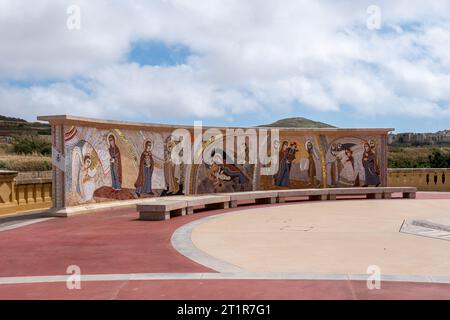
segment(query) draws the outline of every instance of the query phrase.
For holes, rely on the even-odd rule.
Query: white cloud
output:
[[[0,84],[0,113],[17,115],[33,120],[36,114],[58,114],[65,113],[112,118],[145,118],[160,117],[233,118],[247,113],[259,115],[276,110],[289,110],[294,103],[323,112],[334,112],[346,105],[359,115],[406,114],[417,117],[449,117],[450,85],[450,22],[446,15],[450,10],[449,1],[379,1],[383,28],[378,31],[366,29],[367,8],[372,1],[337,1],[216,0],[92,1],[40,0],[32,3],[25,0],[0,0]],[[181,43],[189,47],[193,54],[185,65],[160,67],[144,66],[126,62],[125,58],[132,41],[156,40],[172,43]],[[70,31],[66,28],[67,6],[77,3],[81,9],[81,31]],[[13,80],[51,80],[51,84],[36,85],[24,88],[8,84]]]

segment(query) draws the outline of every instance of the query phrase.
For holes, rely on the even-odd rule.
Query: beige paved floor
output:
[[[253,272],[300,272],[365,274],[369,265],[379,265],[383,274],[401,275],[450,275],[450,241],[441,240],[400,233],[399,230],[404,219],[413,218],[446,217],[450,216],[450,200],[355,200],[299,203],[276,207],[257,208],[241,211],[233,215],[220,217],[205,223],[195,228],[192,233],[192,241],[198,248],[215,257]]]

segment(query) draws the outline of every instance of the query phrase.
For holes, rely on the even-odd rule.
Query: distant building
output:
[[[0,144],[11,144],[13,141],[13,137],[9,136],[0,136]]]
[[[433,133],[408,133],[390,134],[388,138],[389,144],[433,144],[446,143],[450,143],[450,130],[443,130],[445,131],[440,131]]]

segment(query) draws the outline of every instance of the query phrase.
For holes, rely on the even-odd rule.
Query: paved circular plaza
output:
[[[332,274],[365,274],[369,265],[377,265],[383,274],[394,275],[450,275],[450,241],[399,232],[405,219],[429,219],[449,216],[450,200],[421,200],[411,201],[401,199],[397,200],[356,200],[325,202],[306,202],[282,206],[255,208],[210,218],[192,228],[192,242],[198,249],[219,260],[249,272],[290,272]],[[226,264],[221,271],[227,271]]]

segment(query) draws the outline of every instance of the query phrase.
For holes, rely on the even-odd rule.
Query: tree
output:
[[[431,168],[449,168],[450,166],[450,155],[445,155],[443,154],[439,151],[435,151],[432,153],[433,154],[428,156]]]

